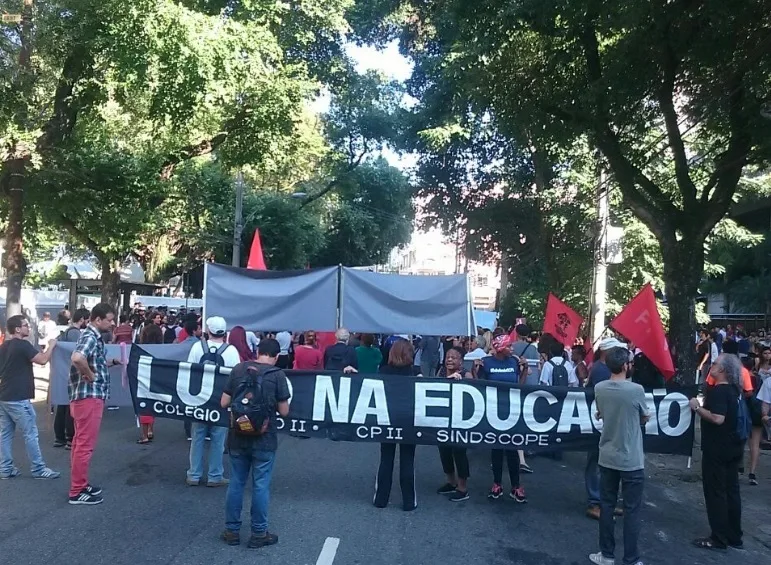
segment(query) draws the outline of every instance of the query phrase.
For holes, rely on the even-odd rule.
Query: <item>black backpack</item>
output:
[[[222,355],[229,346],[229,343],[224,343],[218,348],[210,347],[206,339],[201,338],[202,350],[205,352],[199,360],[199,364],[207,364],[205,363],[213,364],[217,366],[225,366],[225,362]]]
[[[548,363],[552,366],[552,386],[556,386],[567,387],[569,384],[569,375],[568,370],[566,366],[567,361],[565,361],[561,364],[557,364],[549,359]]]
[[[242,365],[242,370],[246,372],[246,377],[242,380],[233,393],[230,409],[230,424],[235,434],[255,437],[264,435],[269,427],[272,414],[275,410],[265,397],[263,386],[265,376],[279,370],[274,367],[263,368],[252,362],[248,362]]]
[[[176,332],[176,326],[171,326],[166,329],[164,333],[164,344],[173,344],[177,337]]]

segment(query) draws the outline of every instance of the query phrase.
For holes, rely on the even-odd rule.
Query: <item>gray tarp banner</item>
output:
[[[256,271],[209,263],[205,267],[204,298],[204,316],[223,316],[229,329],[239,325],[251,330],[276,331],[280,330],[303,331],[311,329],[319,331],[335,331],[337,317],[338,267],[295,271]]]
[[[406,333],[426,335],[474,335],[476,331],[467,274],[436,276],[401,275],[378,273],[347,268],[342,268],[342,278],[341,325],[352,331],[375,333]]]
[[[67,387],[69,379],[70,359],[76,344],[71,342],[58,342],[50,363],[49,386],[49,403],[53,405],[64,405],[69,404]],[[131,396],[127,380],[125,388],[122,376],[123,366],[110,367],[111,387],[109,406],[133,407]],[[191,347],[194,342],[190,341],[185,343],[161,345],[141,345],[143,349],[155,357],[177,361],[186,361]],[[106,359],[121,359],[121,345],[106,345]],[[127,361],[131,350],[131,344],[126,346],[125,360]]]

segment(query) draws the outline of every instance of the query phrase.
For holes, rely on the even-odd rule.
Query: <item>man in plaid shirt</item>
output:
[[[105,356],[105,346],[101,333],[110,331],[114,325],[115,310],[109,304],[101,303],[93,308],[90,315],[90,323],[82,332],[71,358],[70,378],[69,383],[70,410],[75,424],[75,434],[72,444],[71,467],[71,485],[69,495],[69,503],[75,505],[93,505],[102,503],[101,489],[88,483],[88,473],[90,462],[98,437],[105,401],[109,399],[110,387],[109,367],[121,363],[115,359],[107,360]]]

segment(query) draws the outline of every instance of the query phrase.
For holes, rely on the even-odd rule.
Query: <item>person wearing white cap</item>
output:
[[[206,440],[211,439],[211,445],[209,449],[207,487],[227,486],[229,482],[224,476],[223,455],[228,429],[224,427],[212,426],[195,422],[192,426],[192,437],[190,451],[190,467],[187,472],[186,481],[187,486],[200,486],[203,473],[203,462]],[[227,367],[233,367],[240,362],[240,357],[236,348],[226,342],[227,328],[226,319],[217,316],[206,319],[206,326],[208,333],[208,339],[202,339],[191,347],[188,357],[188,363],[207,363]]]
[[[585,484],[588,502],[586,516],[596,520],[600,520],[600,475],[598,463],[600,447],[587,451],[587,461],[585,469]],[[610,379],[611,373],[605,362],[607,352],[616,347],[626,348],[628,346],[615,338],[605,338],[600,341],[597,353],[591,367],[585,386],[592,389],[600,382]]]

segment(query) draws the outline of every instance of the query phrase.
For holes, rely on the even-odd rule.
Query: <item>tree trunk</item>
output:
[[[664,280],[666,287],[666,298],[670,314],[669,333],[671,343],[676,352],[675,368],[679,376],[679,380],[685,384],[694,384],[696,375],[697,363],[694,338],[696,329],[695,310],[695,303],[704,263],[704,253],[703,242],[691,237],[684,237],[679,241],[661,241]]]
[[[26,261],[23,254],[23,201],[26,164],[24,158],[15,158],[4,163],[3,184],[3,191],[6,195],[8,203],[8,221],[5,236],[4,265],[6,270],[6,284],[7,288],[6,303],[6,318],[21,313],[21,289],[27,268]]]
[[[102,273],[102,291],[101,298],[102,302],[110,304],[118,313],[120,293],[120,278],[121,262],[110,258],[105,258],[105,260],[100,261]]]

